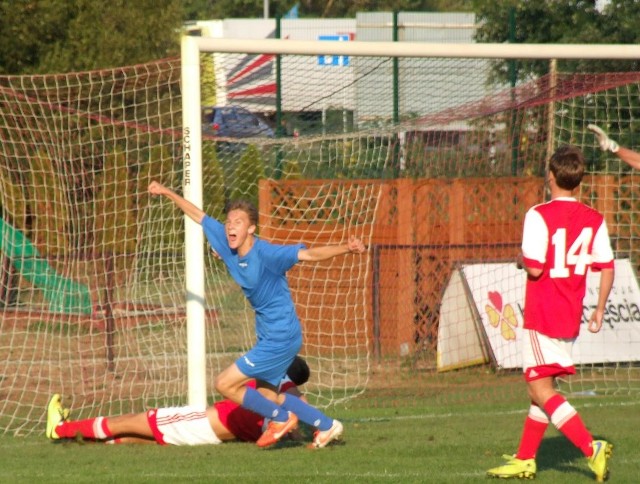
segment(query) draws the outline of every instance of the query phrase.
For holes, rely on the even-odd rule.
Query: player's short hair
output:
[[[246,200],[235,200],[227,203],[225,207],[225,214],[227,215],[233,210],[239,210],[244,211],[248,215],[250,223],[257,226],[259,217],[258,211],[254,204]]]
[[[287,370],[287,375],[296,386],[301,386],[309,380],[310,374],[310,370],[308,365],[306,361],[300,356],[296,356],[291,364]]]
[[[549,170],[554,176],[558,187],[567,190],[572,190],[579,186],[583,177],[585,169],[585,165],[584,156],[582,152],[578,147],[570,145],[565,145],[558,148],[550,158]]]

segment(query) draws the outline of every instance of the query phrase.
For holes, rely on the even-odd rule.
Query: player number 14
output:
[[[552,236],[552,244],[554,247],[554,265],[550,271],[550,277],[555,278],[566,278],[570,276],[570,272],[568,266],[574,266],[574,273],[578,275],[584,275],[588,266],[591,261],[591,257],[588,251],[592,239],[593,233],[592,228],[588,227],[583,229],[579,235],[574,241],[568,251],[566,250],[567,240],[566,228],[559,228]]]

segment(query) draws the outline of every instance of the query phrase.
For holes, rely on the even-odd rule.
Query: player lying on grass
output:
[[[68,420],[69,410],[63,407],[60,395],[55,393],[50,400],[48,407],[46,435],[50,440],[74,439],[79,436],[86,440],[111,444],[135,443],[185,445],[216,444],[233,440],[256,442],[263,432],[264,418],[228,400],[222,400],[205,409],[188,406],[150,409],[141,413],[107,417],[99,417],[76,421]],[[304,359],[297,356],[287,370],[287,375],[280,384],[280,392],[304,398],[298,388],[308,381],[310,373],[309,367]],[[294,431],[290,433],[297,439],[301,438]],[[255,380],[247,384],[255,389]]]
[[[587,128],[594,133],[598,141],[600,148],[604,151],[609,151],[613,153],[630,166],[636,169],[640,169],[640,153],[637,152],[619,145],[617,142],[609,138],[607,134],[598,126],[590,123]]]

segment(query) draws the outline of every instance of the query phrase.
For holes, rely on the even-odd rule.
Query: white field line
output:
[[[483,417],[490,416],[501,416],[522,414],[526,414],[530,408],[525,406],[521,409],[511,410],[481,411],[483,412],[464,412],[434,413],[415,415],[410,415],[398,416],[396,415],[385,417],[357,418],[353,419],[345,418],[340,420],[347,422],[363,423],[380,421],[385,422],[395,420],[424,420],[448,418],[474,417],[479,416]],[[627,407],[640,405],[640,400],[633,401],[600,403],[588,403],[578,404],[571,402],[572,406],[577,410],[589,408]]]

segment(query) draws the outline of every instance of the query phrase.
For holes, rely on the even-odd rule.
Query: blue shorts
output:
[[[243,374],[249,377],[266,382],[276,387],[279,385],[287,370],[302,346],[302,337],[300,334],[296,339],[277,344],[267,341],[259,342],[250,350],[245,354],[238,358],[235,363]]]

